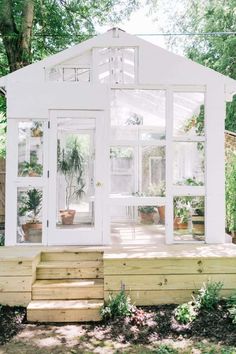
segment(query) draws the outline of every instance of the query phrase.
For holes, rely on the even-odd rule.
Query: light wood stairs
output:
[[[41,260],[36,269],[36,280],[32,286],[32,299],[27,308],[27,320],[31,322],[73,322],[96,321],[100,321],[100,310],[104,302],[103,256],[103,252],[70,252],[61,251],[57,252],[41,252]]]

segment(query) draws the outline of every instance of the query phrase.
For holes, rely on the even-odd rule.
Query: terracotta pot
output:
[[[160,222],[161,224],[165,224],[165,206],[160,206],[156,207],[158,208],[159,218],[160,216]]]
[[[24,232],[24,240],[26,241],[30,241],[30,239],[29,234],[30,230],[42,230],[42,223],[27,223],[22,225],[22,228]],[[35,242],[37,242],[36,240]],[[40,240],[39,242],[41,242]]]
[[[193,235],[204,235],[205,231],[205,229],[204,216],[194,215],[192,217],[192,222],[193,230],[192,228]]]
[[[40,175],[38,173],[31,171],[33,172],[29,172],[29,177],[37,177]]]
[[[72,225],[73,223],[76,211],[72,209],[67,209],[69,210],[60,210],[60,214],[62,223],[64,225]]]
[[[179,217],[175,217],[174,222],[174,230],[183,229],[188,229],[188,223],[185,223],[181,222],[181,218]]]
[[[231,233],[232,239],[232,243],[235,244],[236,244],[236,231],[232,231]]]
[[[146,224],[153,224],[154,222],[154,218],[155,212],[151,213],[146,213],[140,212],[141,222],[141,223]]]

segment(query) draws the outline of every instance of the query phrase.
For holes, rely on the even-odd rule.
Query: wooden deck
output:
[[[94,298],[98,298],[100,302],[108,297],[109,293],[117,293],[123,286],[137,305],[151,305],[167,303],[180,303],[189,299],[193,293],[198,289],[208,280],[224,282],[222,295],[229,294],[236,290],[236,245],[232,244],[211,245],[199,244],[181,244],[176,245],[160,245],[156,248],[151,245],[134,245],[119,247],[110,246],[104,247],[95,246],[91,247],[44,247],[34,246],[0,247],[0,304],[19,305],[26,306],[33,300],[42,300],[41,296],[48,301],[73,301],[77,299],[94,302]],[[55,311],[54,320],[57,316],[68,321],[68,317],[59,316]],[[73,303],[76,309],[79,306]],[[72,303],[67,303],[66,308]],[[73,307],[69,309],[73,313]]]

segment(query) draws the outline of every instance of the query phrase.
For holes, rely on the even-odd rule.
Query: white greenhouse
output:
[[[159,244],[186,243],[225,243],[224,148],[224,125],[226,106],[236,92],[236,81],[118,29],[114,28],[106,33],[93,38],[1,78],[0,89],[6,92],[8,124],[6,182],[6,245],[109,245],[150,244],[157,248]]]

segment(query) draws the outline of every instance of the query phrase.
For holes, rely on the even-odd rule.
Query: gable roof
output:
[[[93,48],[117,46],[141,47],[146,51],[152,51],[157,58],[162,58],[163,62],[167,62],[172,64],[172,66],[176,66],[178,71],[180,67],[183,69],[188,68],[189,72],[198,74],[201,73],[206,79],[213,78],[224,83],[226,87],[226,92],[228,95],[232,95],[236,93],[236,80],[230,78],[202,65],[195,62],[185,57],[180,56],[140,38],[134,35],[131,35],[118,28],[113,28],[105,33],[94,37],[48,57],[38,62],[29,65],[5,76],[0,78],[0,87],[6,87],[7,85],[8,79],[16,79],[20,78],[27,73],[33,73],[40,69],[54,66],[76,57]]]

